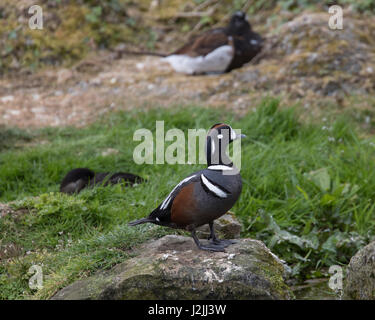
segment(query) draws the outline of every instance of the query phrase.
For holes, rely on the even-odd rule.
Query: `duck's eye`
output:
[[[222,133],[221,135],[220,133],[218,136],[218,139],[222,139],[223,137]]]

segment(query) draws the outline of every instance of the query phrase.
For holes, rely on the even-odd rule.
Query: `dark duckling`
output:
[[[134,185],[135,183],[139,183],[144,182],[144,179],[139,176],[130,173],[126,173],[120,172],[112,174],[107,172],[105,173],[97,173],[87,168],[77,168],[68,172],[61,182],[60,188],[60,192],[69,194],[78,193],[83,189],[87,187],[101,184],[105,186],[112,185],[123,182],[130,185]]]

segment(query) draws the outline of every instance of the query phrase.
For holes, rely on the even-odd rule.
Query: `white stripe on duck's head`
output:
[[[224,123],[217,123],[211,127],[207,135],[212,137],[212,138],[216,137],[220,140],[225,140],[229,143],[239,138],[240,138],[232,128],[231,126]],[[223,138],[226,137],[226,139]]]
[[[229,144],[233,141],[245,137],[243,134],[239,135],[233,130],[231,126],[223,123],[217,123],[211,127],[207,135],[206,144],[206,150],[207,162],[209,166],[213,164],[223,165],[227,165],[231,166],[232,164],[225,152]]]

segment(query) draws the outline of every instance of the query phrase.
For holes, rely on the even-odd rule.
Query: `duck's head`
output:
[[[229,23],[229,29],[231,34],[234,35],[242,35],[250,31],[251,30],[251,26],[247,18],[245,13],[241,11],[236,11],[232,16]]]
[[[207,162],[208,166],[215,165],[223,165],[232,166],[233,164],[229,158],[226,153],[227,148],[232,141],[246,137],[244,134],[238,134],[234,131],[230,125],[223,123],[217,123],[211,127],[207,135],[206,142],[206,152]]]

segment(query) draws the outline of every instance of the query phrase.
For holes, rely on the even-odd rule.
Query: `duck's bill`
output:
[[[246,135],[244,134],[239,134],[241,135],[237,134],[234,140],[236,140],[246,138]]]

